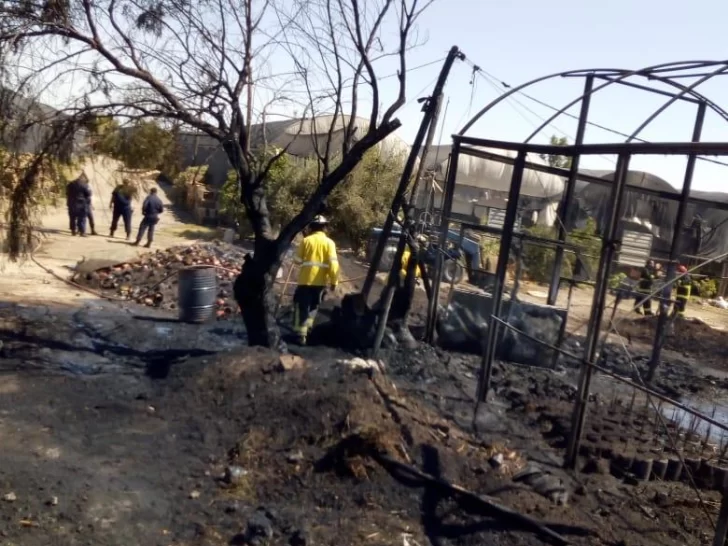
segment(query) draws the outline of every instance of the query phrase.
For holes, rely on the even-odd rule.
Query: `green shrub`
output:
[[[608,279],[608,285],[610,289],[617,289],[627,277],[626,273],[621,272],[613,275]]]
[[[189,188],[195,183],[204,181],[208,167],[203,165],[204,166],[197,166],[189,167],[181,172],[174,178],[173,185],[173,193],[172,198],[175,203],[182,205],[186,204],[188,195]]]
[[[550,282],[556,254],[555,249],[538,244],[525,242],[522,255],[527,277],[531,280],[542,283]],[[578,247],[583,261],[589,268],[593,278],[599,262],[599,256],[601,248],[601,240],[597,233],[596,222],[592,219],[588,219],[586,227],[572,230],[566,237],[566,241]],[[529,228],[525,232],[537,237],[554,240],[558,237],[557,228],[537,225]],[[573,277],[576,261],[575,252],[567,250],[564,255],[561,274],[562,277]]]
[[[383,223],[395,192],[402,170],[404,157],[384,157],[376,150],[370,150],[354,170],[331,194],[327,200],[328,218],[331,224],[331,232],[334,237],[346,239],[357,252],[365,245],[372,228]],[[270,169],[265,182],[266,196],[272,225],[275,230],[287,224],[298,213],[318,185],[319,179],[319,168],[316,160],[301,160],[283,154]],[[220,212],[239,221],[243,236],[248,229],[244,208],[240,202],[240,190],[235,173],[231,171],[220,193],[219,202]]]
[[[705,279],[693,280],[691,284],[691,295],[697,295],[701,297],[711,299],[717,296],[719,287],[717,279],[706,278]]]

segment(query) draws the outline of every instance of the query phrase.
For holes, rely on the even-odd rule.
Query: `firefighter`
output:
[[[684,318],[686,309],[691,293],[691,279],[686,266],[684,265],[679,265],[677,271],[678,277],[675,282],[676,288],[676,299],[674,307],[674,312],[676,317]]]
[[[294,329],[301,344],[305,346],[308,333],[313,325],[317,310],[323,300],[326,288],[335,289],[338,283],[339,267],[335,243],[327,235],[325,231],[329,221],[323,216],[319,215],[314,218],[309,227],[309,233],[298,247],[294,261],[300,266],[297,285],[293,298],[294,306]]]
[[[646,316],[653,315],[652,306],[652,299],[650,295],[653,290],[654,281],[657,277],[658,272],[654,260],[648,260],[646,266],[642,269],[637,287],[637,295],[635,299],[635,311],[641,314],[642,310]],[[640,301],[642,307],[640,310]]]

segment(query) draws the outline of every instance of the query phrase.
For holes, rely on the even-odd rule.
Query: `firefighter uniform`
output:
[[[313,325],[318,308],[324,296],[324,291],[327,286],[333,288],[337,287],[339,268],[335,243],[327,236],[323,229],[327,222],[325,218],[317,215],[312,224],[312,233],[306,237],[299,246],[294,261],[300,266],[297,285],[294,295],[294,329],[301,343],[305,344],[309,330]]]
[[[675,313],[677,317],[684,317],[688,301],[689,301],[691,293],[691,280],[689,275],[687,275],[687,268],[684,266],[678,266],[678,274],[682,276],[677,279],[675,283],[676,287],[676,294]]]
[[[652,299],[650,296],[653,290],[654,281],[657,276],[657,272],[655,268],[654,263],[650,260],[642,270],[637,287],[637,291],[638,295],[635,299],[635,311],[639,313],[641,312],[639,305],[642,300],[642,309],[645,315],[653,315],[652,306]]]
[[[400,281],[403,282],[406,278],[407,273],[407,269],[411,255],[411,250],[410,252],[409,246],[405,246],[405,248],[402,256],[400,274]],[[418,265],[415,270],[415,278],[421,278],[421,273],[420,266]]]

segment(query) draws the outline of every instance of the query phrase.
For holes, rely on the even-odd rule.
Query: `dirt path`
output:
[[[102,265],[127,261],[147,250],[129,245],[123,238],[118,236],[124,229],[117,231],[117,238],[111,239],[108,235],[112,217],[109,207],[111,192],[120,179],[119,163],[113,160],[95,158],[82,165],[90,180],[93,197],[93,209],[98,235],[83,238],[71,236],[66,207],[51,208],[43,215],[38,230],[43,239],[40,248],[33,254],[36,261],[66,279],[71,269],[83,260],[89,265],[94,264]],[[25,260],[20,263],[11,263],[3,256],[0,260],[0,292],[4,301],[34,302],[68,304],[96,298],[90,294],[71,288],[65,283],[55,278],[31,260]],[[160,197],[168,208],[162,217],[156,233],[154,246],[160,248],[187,243],[210,236],[212,230],[195,224],[176,213],[171,206],[170,197],[161,186]],[[141,195],[134,205],[132,240],[135,235],[141,216],[141,200],[145,195]]]

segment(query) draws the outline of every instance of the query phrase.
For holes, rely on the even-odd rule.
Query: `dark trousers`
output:
[[[87,220],[92,233],[96,234],[95,233],[95,224],[93,212],[91,209],[88,209],[86,213]]]
[[[132,226],[131,222],[132,216],[132,212],[130,208],[114,208],[112,212],[112,220],[110,229],[110,233],[112,237],[118,226],[119,221],[120,217],[122,220],[123,218],[124,230],[128,238],[131,234]]]
[[[154,218],[144,217],[141,222],[139,228],[136,241],[137,243],[141,242],[141,241],[144,236],[147,232],[147,244],[151,245],[154,237],[155,227],[159,220],[158,218]]]
[[[86,231],[86,226],[88,211],[84,209],[80,210],[73,209],[69,211],[70,229],[73,235],[79,234],[84,235]]]
[[[294,329],[302,342],[305,342],[309,331],[313,326],[318,308],[322,301],[325,287],[321,286],[312,286],[298,285],[293,295],[294,313]]]

